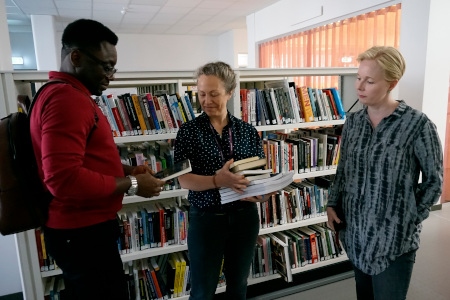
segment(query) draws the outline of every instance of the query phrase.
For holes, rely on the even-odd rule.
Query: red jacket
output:
[[[58,83],[47,86],[41,93],[33,109],[31,117],[31,132],[33,147],[38,163],[40,176],[45,185],[54,197],[50,204],[48,221],[46,225],[51,228],[66,229],[84,227],[115,218],[117,211],[121,209],[123,195],[113,195],[116,186],[115,177],[123,177],[124,173],[118,151],[113,139],[109,123],[91,97],[89,92],[80,81],[67,73],[55,72],[49,72],[49,78],[62,80],[68,83]]]

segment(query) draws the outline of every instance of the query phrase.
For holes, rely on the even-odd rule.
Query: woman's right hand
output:
[[[216,178],[215,176],[216,183],[218,187],[227,187],[232,189],[236,192],[242,194],[247,186],[251,183],[246,179],[244,175],[238,174],[240,175],[230,172],[230,165],[235,161],[232,159],[227,161],[221,169],[216,172]]]
[[[327,223],[328,227],[334,231],[336,231],[338,230],[337,225],[344,223],[342,222],[344,221],[339,219],[335,210],[333,207],[327,207],[327,216],[328,218]]]

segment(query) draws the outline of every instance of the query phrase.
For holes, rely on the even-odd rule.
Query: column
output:
[[[436,124],[439,135],[443,144],[445,140],[449,83],[450,61],[450,38],[450,0],[403,0],[402,5],[402,11],[400,49],[406,60],[406,73],[399,83],[399,98],[415,108],[422,111]]]
[[[37,67],[37,69],[42,71],[59,70],[60,58],[60,42],[56,38],[54,17],[49,15],[32,15],[31,18],[32,25],[33,37],[35,48]]]

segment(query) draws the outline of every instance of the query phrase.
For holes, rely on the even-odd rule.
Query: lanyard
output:
[[[222,162],[225,163],[225,159],[222,147],[220,141],[218,141],[214,128],[210,122],[210,127],[215,139],[217,145],[219,149],[220,154],[222,159]],[[231,127],[228,128],[228,129],[230,145],[230,154],[232,158],[233,156],[233,140],[231,131]]]

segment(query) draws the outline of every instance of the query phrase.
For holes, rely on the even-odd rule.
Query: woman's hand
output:
[[[327,218],[328,216],[327,224],[329,228],[336,232],[339,228],[337,227],[342,227],[344,221],[339,219],[335,210],[333,207],[327,207]]]
[[[249,197],[241,199],[241,201],[258,202],[265,202],[271,199],[272,195],[278,194],[276,193],[278,192],[274,192],[260,196],[257,196]]]
[[[215,180],[218,187],[227,187],[238,193],[242,194],[250,182],[246,179],[244,175],[235,174],[229,171],[230,166],[234,160],[232,159],[227,161],[221,169],[216,172]]]

